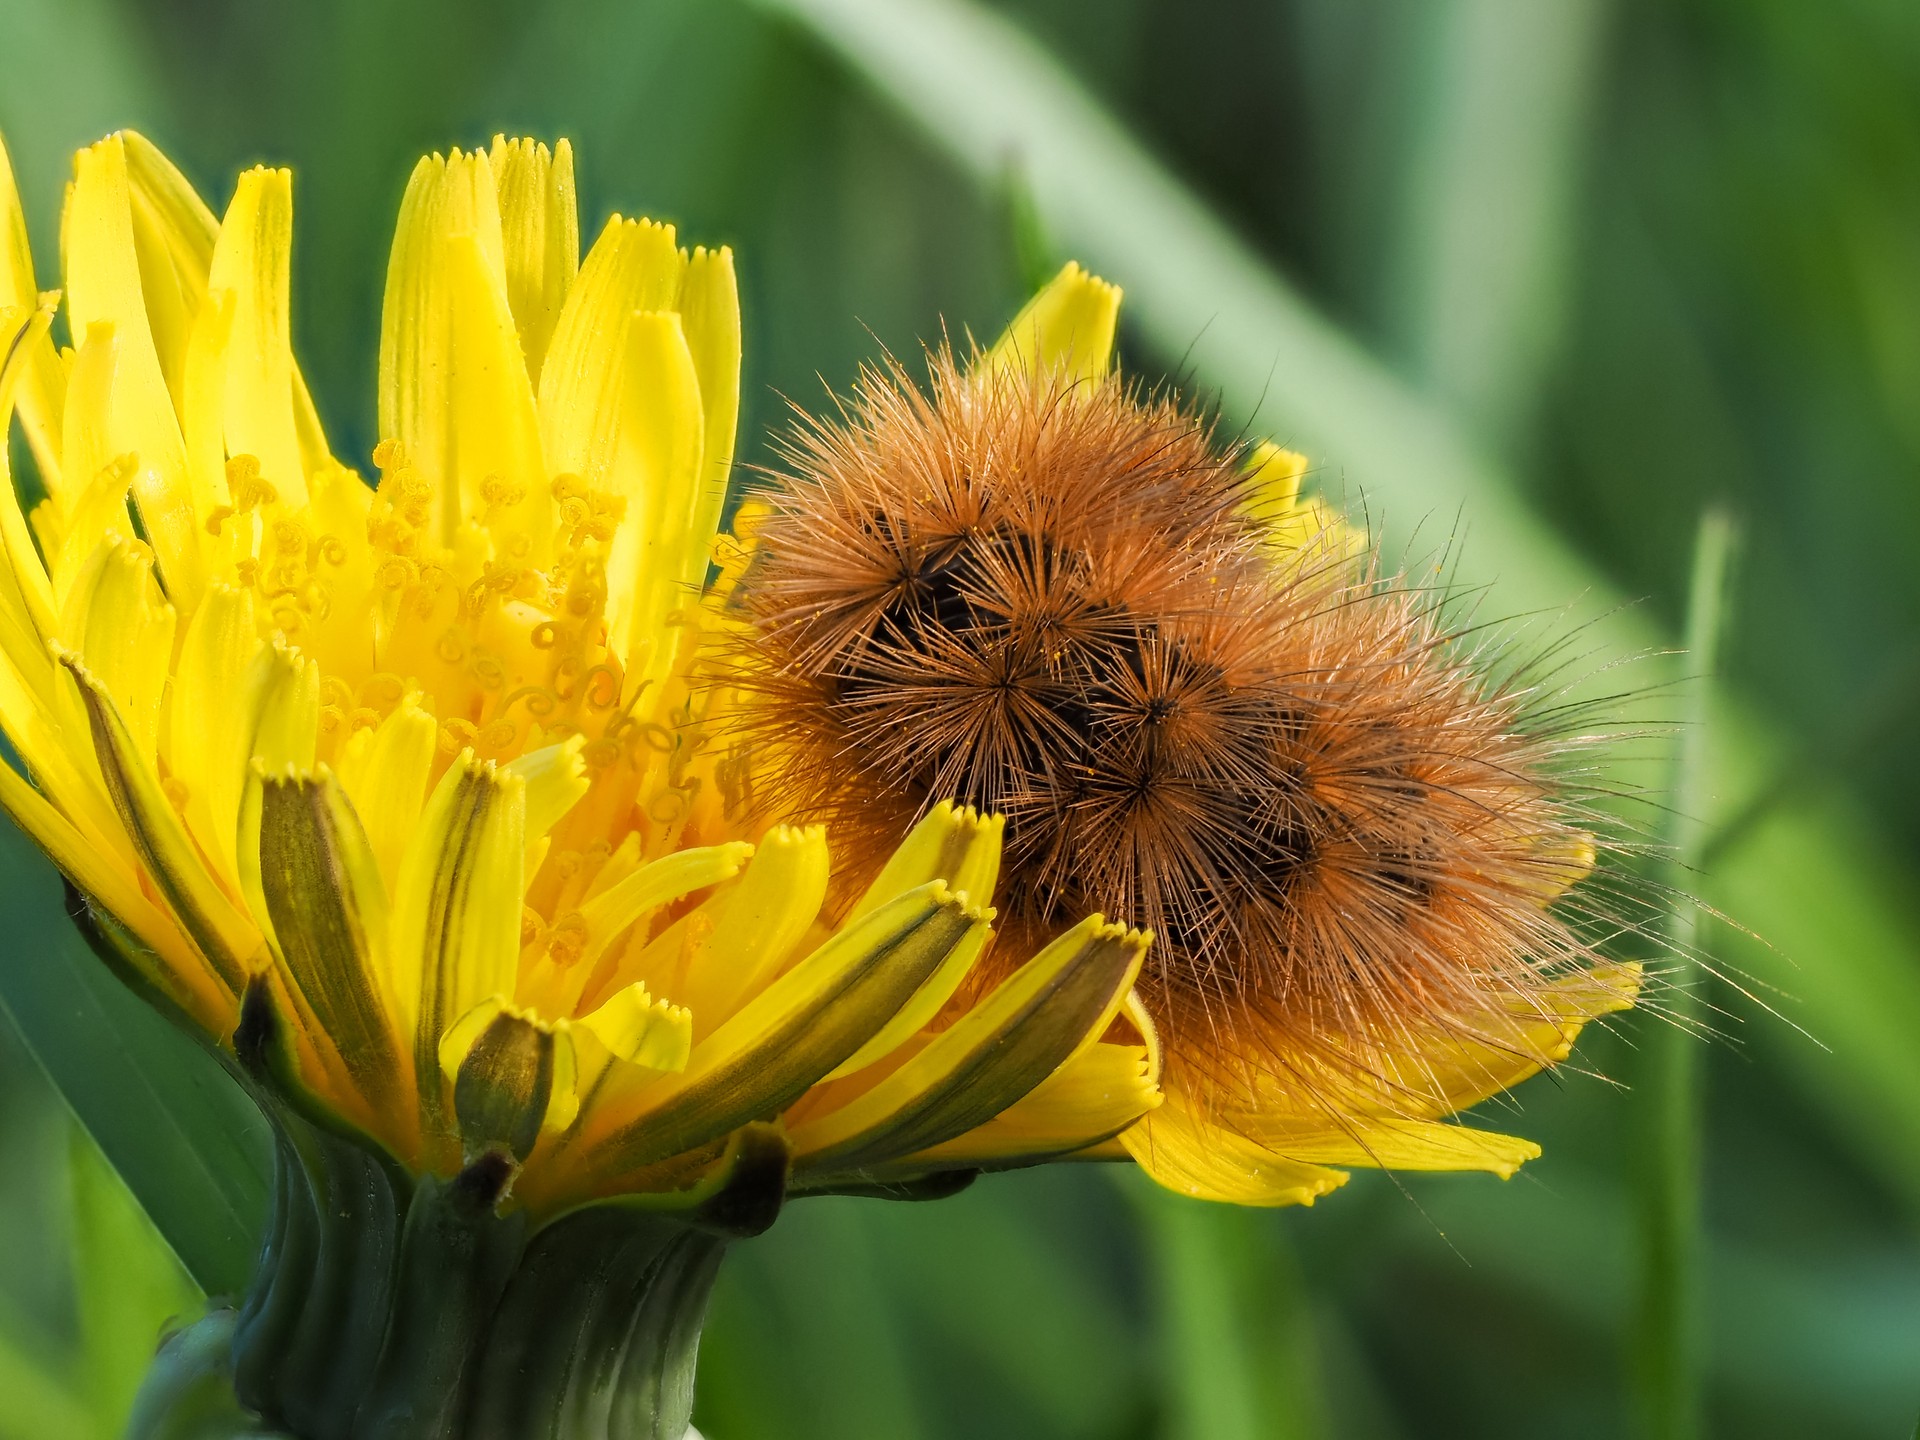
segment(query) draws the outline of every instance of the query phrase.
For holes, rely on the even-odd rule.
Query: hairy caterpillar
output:
[[[877,863],[907,820],[949,797],[1007,816],[1001,948],[1014,957],[1093,909],[1155,932],[1141,991],[1167,1042],[1169,1095],[1282,1155],[1362,1163],[1377,1158],[1376,1121],[1444,1113],[1565,1054],[1570,989],[1594,980],[1592,951],[1554,903],[1591,868],[1594,841],[1563,777],[1568,745],[1529,723],[1525,696],[1480,670],[1430,594],[1382,576],[1364,540],[1317,506],[1297,503],[1298,456],[1222,442],[1208,421],[1171,398],[1067,366],[962,363],[940,351],[924,391],[897,364],[868,372],[837,419],[804,424],[755,530],[755,554],[731,602],[745,618],[736,668],[756,697],[743,722],[783,755],[775,805],[816,814],[865,862]],[[1285,1148],[1259,1118],[1278,1089],[1300,1134],[1322,1125],[1349,1143]],[[1572,1007],[1582,1019],[1630,994],[1605,978]],[[1489,1082],[1448,1085],[1431,1074],[1465,1054]]]

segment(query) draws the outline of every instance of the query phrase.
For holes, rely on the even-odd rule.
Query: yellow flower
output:
[[[30,511],[0,486],[0,720],[26,771],[0,766],[0,802],[76,884],[154,998],[280,1083],[304,1113],[370,1137],[416,1176],[502,1162],[526,1211],[551,1216],[597,1196],[709,1194],[751,1148],[794,1191],[882,1188],[1084,1150],[1123,1131],[1158,1102],[1151,1026],[1129,994],[1149,939],[1092,916],[989,985],[972,972],[988,941],[1002,825],[969,809],[935,805],[875,875],[833,876],[820,827],[752,828],[743,758],[716,745],[692,671],[710,607],[701,599],[734,451],[741,331],[730,252],[679,248],[672,227],[614,216],[580,260],[571,151],[517,140],[421,161],[407,189],[392,250],[381,333],[377,489],[333,456],[290,348],[291,176],[248,170],[218,221],[158,149],[126,132],[80,152],[64,218],[66,349],[51,338],[55,296],[38,296],[15,187],[0,155],[0,423],[17,411],[45,492]]]

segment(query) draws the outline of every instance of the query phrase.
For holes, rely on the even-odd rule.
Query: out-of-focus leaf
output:
[[[959,1196],[933,1206],[872,1205],[861,1215],[898,1302],[931,1338],[916,1353],[938,1359],[928,1367],[946,1434],[1069,1437],[1075,1440],[1126,1434],[1129,1422],[1147,1410],[1151,1387],[1125,1289],[1101,1262],[1103,1244],[1127,1235],[1126,1216],[1098,1167],[1057,1167],[1043,1172],[985,1178]]]
[[[75,1284],[87,1394],[103,1436],[119,1434],[166,1325],[192,1319],[204,1297],[91,1137],[75,1126],[70,1147]]]
[[[964,0],[756,0],[812,30],[925,131],[983,188],[992,187],[1011,154],[1025,166],[1042,220],[1064,246],[1127,289],[1126,313],[1164,355],[1185,356],[1188,370],[1220,395],[1226,411],[1307,452],[1366,496],[1371,517],[1407,526],[1432,517],[1464,527],[1457,578],[1468,585],[1492,582],[1500,613],[1602,612],[1582,638],[1601,657],[1659,653],[1670,643],[1522,500],[1512,477],[1469,443],[1436,405],[1415,394],[1297,294],[1019,28]],[[1909,961],[1920,949],[1920,926],[1870,860],[1874,846],[1862,826],[1837,826],[1806,805],[1775,819],[1771,843],[1754,842],[1727,856],[1705,886],[1742,924],[1773,943],[1742,954],[1755,975],[1797,999],[1792,1016],[1833,1050],[1832,1067],[1796,1060],[1849,1133],[1871,1135],[1860,1153],[1920,1206],[1920,1018],[1920,986]],[[1738,802],[1775,772],[1780,739],[1725,698],[1714,809]],[[1646,663],[1624,684],[1640,689],[1659,677]],[[1818,865],[1826,889],[1810,900],[1807,865]],[[1808,1043],[1787,1031],[1782,1048],[1793,1054]]]
[[[161,106],[147,54],[107,0],[10,0],[0,7],[0,55],[32,61],[11,65],[8,83],[0,89],[0,130],[7,135],[33,234],[33,248],[41,285],[57,284],[52,263],[56,254],[57,214],[50,211],[69,172],[70,152],[140,115],[150,128]]]
[[[1562,281],[1573,205],[1583,170],[1585,124],[1603,49],[1605,0],[1445,0],[1433,7],[1432,30],[1421,49],[1426,73],[1411,88],[1404,202],[1394,230],[1394,323],[1407,363],[1424,388],[1448,402],[1474,433],[1503,448],[1527,422],[1557,344],[1564,308]]]
[[[126,989],[89,950],[63,912],[63,891],[57,875],[10,823],[0,825],[0,866],[9,936],[0,959],[0,1004],[68,1102],[196,1281],[208,1294],[238,1294],[251,1272],[266,1206],[269,1152],[265,1126],[251,1102],[211,1057]]]
[[[1714,1382],[1832,1419],[1837,1433],[1899,1434],[1916,1401],[1915,1355],[1920,1353],[1920,1272],[1911,1256],[1833,1255],[1825,1238],[1811,1240],[1804,1259],[1768,1253],[1708,1237],[1702,1258],[1707,1304],[1707,1363]],[[1449,1274],[1458,1283],[1504,1287],[1544,1313],[1571,1320],[1599,1335],[1624,1333],[1633,1305],[1631,1212],[1616,1184],[1557,1169],[1549,1191],[1520,1180],[1498,1185],[1433,1178],[1418,1186],[1420,1206],[1401,1205],[1399,1226],[1374,1229],[1370,1243],[1383,1259],[1425,1255],[1424,1270]]]
[[[94,1413],[85,1393],[54,1356],[46,1355],[28,1340],[25,1322],[8,1311],[0,1313],[0,1440],[106,1440],[105,1432],[97,1430]]]
[[[723,1268],[701,1357],[696,1417],[704,1432],[731,1440],[842,1440],[856,1435],[918,1440],[933,1433],[924,1422],[908,1365],[909,1344],[900,1331],[900,1312],[860,1216],[877,1201],[818,1199],[792,1205],[768,1234],[734,1249]]]
[[[1313,1340],[1301,1278],[1285,1251],[1276,1215],[1193,1200],[1164,1191],[1136,1173],[1124,1177],[1136,1203],[1152,1267],[1170,1440],[1311,1440],[1327,1432]]]

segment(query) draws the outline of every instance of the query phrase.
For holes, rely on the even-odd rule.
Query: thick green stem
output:
[[[168,1343],[148,1377],[128,1440],[211,1440],[254,1435],[316,1440],[682,1440],[692,1412],[694,1364],[708,1296],[727,1242],[693,1216],[660,1214],[615,1203],[583,1209],[529,1234],[525,1215],[497,1207],[508,1165],[483,1159],[450,1180],[407,1177],[384,1158],[292,1115],[280,1113],[281,1155],[272,1224],[254,1285],[239,1311],[221,1311]]]
[[[728,1241],[766,1229],[780,1208],[788,1180],[788,1151],[771,1127],[750,1127],[736,1138],[708,1184],[681,1194],[601,1202],[537,1224],[509,1196],[517,1165],[505,1151],[488,1149],[453,1177],[412,1175],[365,1137],[345,1131],[302,1097],[283,1062],[272,1015],[250,993],[234,1048],[275,1134],[277,1159],[272,1211],[257,1273],[238,1311],[221,1311],[169,1343],[144,1385],[128,1440],[214,1440],[253,1435],[308,1440],[680,1440],[689,1432],[696,1353],[710,1291]]]

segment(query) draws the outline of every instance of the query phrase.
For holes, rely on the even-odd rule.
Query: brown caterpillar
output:
[[[1569,745],[1528,723],[1525,694],[1483,673],[1431,594],[1383,577],[1359,537],[1303,508],[1273,515],[1248,454],[1192,410],[1119,381],[960,363],[938,352],[926,392],[896,364],[867,373],[837,419],[802,424],[732,604],[745,618],[735,668],[756,696],[744,719],[760,749],[777,751],[775,808],[825,819],[859,866],[878,864],[914,815],[949,796],[1008,816],[1000,951],[1017,959],[1058,927],[1094,910],[1156,932],[1140,991],[1166,1037],[1170,1083],[1226,1091],[1208,1110],[1249,1103],[1267,1075],[1340,1120],[1343,1072],[1418,1091],[1431,1037],[1513,1047],[1490,1014],[1552,1013],[1548,990],[1590,964],[1593,952],[1552,903],[1591,866],[1593,840],[1565,780]]]

